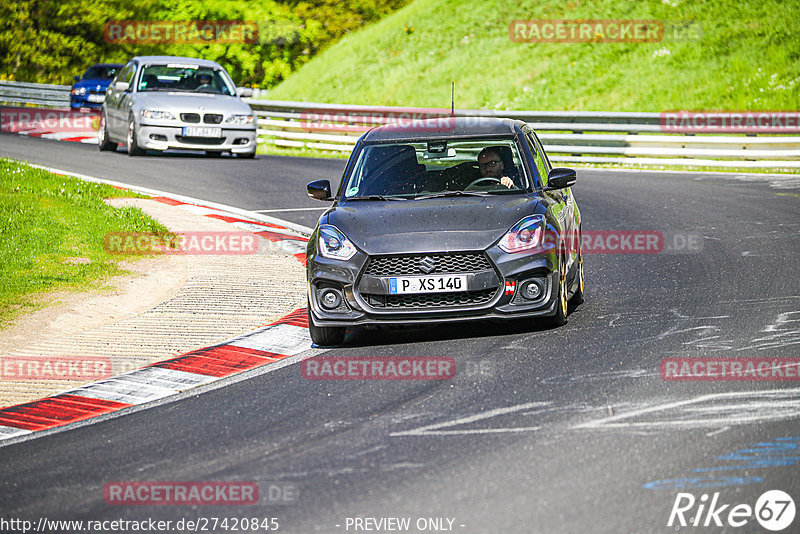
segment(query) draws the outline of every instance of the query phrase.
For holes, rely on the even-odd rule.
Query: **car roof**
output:
[[[199,66],[210,67],[222,67],[218,63],[208,60],[195,58],[175,56],[137,56],[131,59],[138,61],[140,64],[145,63],[153,64],[182,63],[188,63],[195,64]]]
[[[510,136],[516,133],[517,128],[521,128],[526,124],[522,121],[504,118],[471,116],[473,117],[444,117],[431,119],[415,120],[411,124],[405,125],[389,124],[374,128],[368,131],[363,138],[363,142],[379,142],[395,140],[458,138],[488,136]]]

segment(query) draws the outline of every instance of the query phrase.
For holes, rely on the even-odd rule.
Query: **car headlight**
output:
[[[84,87],[80,87],[82,88],[74,88],[71,90],[71,94],[74,95],[84,95],[86,92],[86,88]]]
[[[229,124],[240,124],[244,125],[253,123],[254,118],[252,114],[235,114],[228,117],[225,122]]]
[[[141,117],[146,119],[159,120],[175,120],[175,116],[171,113],[167,111],[146,109],[141,110]]]
[[[532,250],[538,247],[542,244],[544,235],[544,220],[542,215],[533,215],[524,218],[514,225],[501,239],[497,245],[504,251],[508,253],[514,253]]]
[[[319,231],[319,237],[318,244],[319,252],[326,258],[342,260],[347,260],[353,257],[356,252],[356,248],[348,238],[337,228],[331,225],[321,225]]]

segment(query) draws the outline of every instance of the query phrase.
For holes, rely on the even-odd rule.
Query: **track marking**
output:
[[[542,427],[520,427],[485,429],[459,430],[438,430],[438,429],[472,423],[474,422],[533,408],[538,408],[550,406],[551,402],[530,402],[516,405],[504,408],[499,408],[473,415],[445,422],[428,425],[407,431],[390,433],[390,437],[409,436],[446,435],[459,435],[484,434],[514,432],[526,432],[539,430]]]
[[[800,417],[800,388],[756,391],[719,393],[698,396],[687,400],[665,403],[635,410],[575,425],[571,429],[659,428],[726,426],[737,425],[755,422],[765,422]],[[662,412],[664,417],[653,417],[649,420],[630,421],[634,419],[650,416]],[[703,407],[702,403],[710,403]]]
[[[329,206],[321,206],[323,207],[303,208],[295,208],[277,209],[255,210],[251,210],[255,213],[275,213],[286,212],[305,211],[309,211],[324,210],[329,208]]]

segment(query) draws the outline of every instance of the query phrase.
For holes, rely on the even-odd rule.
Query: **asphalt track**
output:
[[[753,505],[765,491],[779,489],[800,500],[800,427],[800,383],[789,381],[693,382],[663,381],[658,364],[666,357],[797,357],[800,344],[800,220],[800,191],[790,183],[697,174],[580,171],[574,188],[587,230],[659,230],[671,241],[674,234],[701,234],[702,250],[648,254],[593,254],[585,256],[587,299],[559,330],[531,322],[487,323],[359,331],[349,337],[349,345],[327,354],[367,356],[452,356],[458,363],[457,377],[447,381],[313,381],[304,379],[297,364],[270,371],[255,371],[225,387],[198,392],[158,406],[0,448],[0,517],[34,519],[194,519],[200,517],[276,517],[283,533],[346,532],[347,517],[400,517],[453,519],[451,531],[469,533],[592,532],[675,532],[667,523],[678,492],[714,495],[728,507],[719,517],[724,523],[733,504]],[[0,155],[254,210],[321,207],[305,196],[305,182],[324,177],[337,184],[345,162],[261,156],[252,161],[181,156],[129,158],[123,153],[100,153],[96,147],[1,135]],[[202,481],[207,480],[257,481],[264,491],[271,484],[295,484],[300,493],[291,503],[242,506],[109,506],[103,499],[104,484],[114,481]],[[319,211],[270,212],[273,216],[311,226]],[[745,526],[724,531],[764,532],[752,516]],[[699,526],[690,530],[718,532],[724,528]],[[800,517],[785,531],[800,532]]]

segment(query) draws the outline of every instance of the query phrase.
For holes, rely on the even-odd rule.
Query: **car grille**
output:
[[[220,145],[226,142],[224,138],[193,137],[182,136],[175,136],[176,140],[183,143],[201,145]]]
[[[374,308],[379,309],[440,308],[477,306],[490,302],[498,291],[498,287],[472,292],[456,293],[421,294],[407,295],[363,295],[368,304]]]
[[[222,115],[220,114],[205,114],[203,119],[205,124],[220,124],[222,121]]]
[[[371,258],[363,275],[380,276],[390,276],[436,274],[467,274],[487,270],[492,268],[488,259],[483,252],[463,252],[465,253],[425,254],[398,256],[377,256]],[[432,271],[426,272],[420,269],[420,264],[426,257],[430,257],[435,265]]]
[[[186,122],[187,123],[199,123],[200,121],[200,115],[196,113],[182,113],[180,116],[182,121]]]

